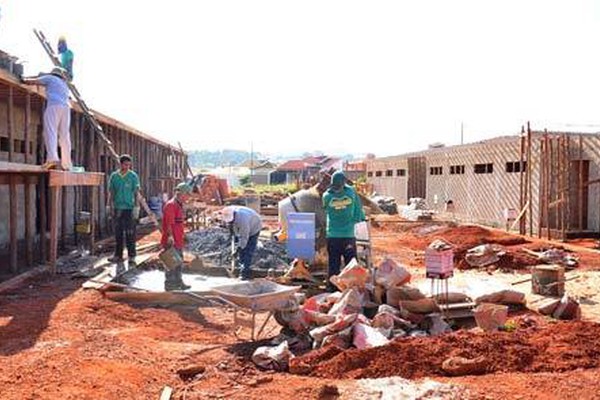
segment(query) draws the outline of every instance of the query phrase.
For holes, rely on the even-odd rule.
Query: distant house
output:
[[[290,160],[280,165],[271,175],[271,184],[306,183],[317,177],[318,173],[324,171],[331,169],[329,168],[341,169],[343,164],[342,160],[336,157],[322,156],[312,156],[299,159]]]
[[[272,172],[276,170],[276,165],[268,160],[259,160],[249,159],[241,163],[237,167],[249,170],[250,182],[256,185],[270,184],[270,176]]]
[[[364,159],[359,161],[348,161],[344,163],[343,169],[346,176],[350,180],[354,181],[360,178],[366,178],[367,163]]]

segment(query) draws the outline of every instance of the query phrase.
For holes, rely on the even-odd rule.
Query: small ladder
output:
[[[87,120],[101,139],[113,158],[119,163],[119,155],[115,150],[111,141],[105,134],[103,129],[94,116],[92,111],[85,102],[74,84],[66,77],[64,77],[67,84],[70,90],[83,112]],[[44,34],[39,30],[33,29],[34,33],[54,65],[57,67],[62,67],[61,63]],[[158,222],[155,215],[148,206],[146,201],[138,190],[138,200],[140,204],[155,225],[159,226]]]

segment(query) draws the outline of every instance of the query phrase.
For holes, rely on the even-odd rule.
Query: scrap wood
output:
[[[150,292],[149,290],[128,285],[118,283],[109,281],[108,282],[104,281],[98,281],[90,278],[89,282],[100,284],[103,286],[97,290],[103,291],[101,290],[106,286],[110,286],[119,288],[124,289],[129,289],[133,290],[146,292]]]

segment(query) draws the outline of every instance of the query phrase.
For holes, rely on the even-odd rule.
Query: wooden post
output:
[[[524,152],[525,144],[524,127],[522,126],[520,138],[520,171],[519,178],[520,176],[519,197],[519,209],[522,210],[525,204],[524,181]],[[519,224],[519,233],[524,235],[524,228],[523,219]]]
[[[98,201],[98,187],[94,185],[91,189],[92,195],[92,202],[90,224],[91,222],[90,233],[90,254],[94,254],[95,244],[96,228],[97,214],[98,214],[96,205],[96,201]]]
[[[46,178],[46,174],[41,174],[39,181],[38,188],[40,200],[40,230],[39,234],[40,240],[40,263],[45,264],[47,260],[47,213]]]
[[[539,183],[540,183],[538,191],[538,238],[542,238],[542,226],[544,206],[545,198],[544,194],[545,190],[545,173],[544,175],[545,167],[545,160],[544,158],[545,144],[542,137],[539,142],[539,178],[540,176]]]
[[[30,176],[25,176],[24,195],[25,228],[26,248],[26,259],[28,268],[33,266],[33,243],[32,226],[31,210],[31,183]]]
[[[67,218],[67,211],[66,213],[67,205],[67,187],[61,187],[61,208],[60,212],[61,216],[61,237],[60,248],[65,249],[66,244],[66,240]]]
[[[532,187],[533,175],[532,170],[533,165],[532,154],[532,135],[529,120],[527,123],[527,176],[528,192],[527,196],[529,203],[528,215],[529,219],[529,235],[533,237],[533,208]]]
[[[552,164],[551,158],[552,154],[552,148],[550,147],[551,143],[548,137],[548,131],[546,130],[544,134],[545,149],[546,155],[546,162],[544,175],[546,176],[546,194],[545,198],[546,212],[546,236],[549,241],[551,237],[550,228],[550,209],[549,205],[550,201],[550,196],[552,196],[551,186],[552,184],[552,180],[550,174],[550,168]]]
[[[583,209],[583,139],[581,133],[579,136],[579,148],[578,183],[578,229],[581,233],[583,230],[583,214],[584,216]]]
[[[565,144],[565,157],[564,172],[566,184],[565,204],[566,208],[565,219],[565,233],[568,233],[571,229],[571,191],[572,187],[571,180],[571,166],[570,135],[565,135],[566,139]],[[565,234],[565,240],[567,239]]]
[[[10,229],[9,235],[10,237],[10,266],[11,272],[16,274],[18,271],[18,252],[17,229],[18,225],[17,190],[17,176],[14,174],[10,174],[9,191]]]
[[[24,162],[29,164],[30,148],[31,144],[30,143],[30,135],[31,113],[31,96],[28,90],[25,95],[25,112],[24,129],[25,151],[25,155]]]
[[[58,214],[59,200],[61,192],[61,188],[56,186],[50,186],[50,255],[50,268],[52,273],[55,274],[56,272],[56,266],[58,246]]]
[[[13,87],[9,83],[8,88],[7,111],[7,127],[9,139],[9,148],[8,161],[10,162],[14,161],[14,139],[15,141],[14,134],[13,107]]]

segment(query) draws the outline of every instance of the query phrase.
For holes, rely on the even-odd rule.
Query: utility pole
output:
[[[462,121],[461,122],[461,141],[460,143],[461,145],[464,144],[464,125]]]
[[[253,142],[251,141],[250,159],[250,173],[251,177],[253,175],[254,159],[253,146]]]

